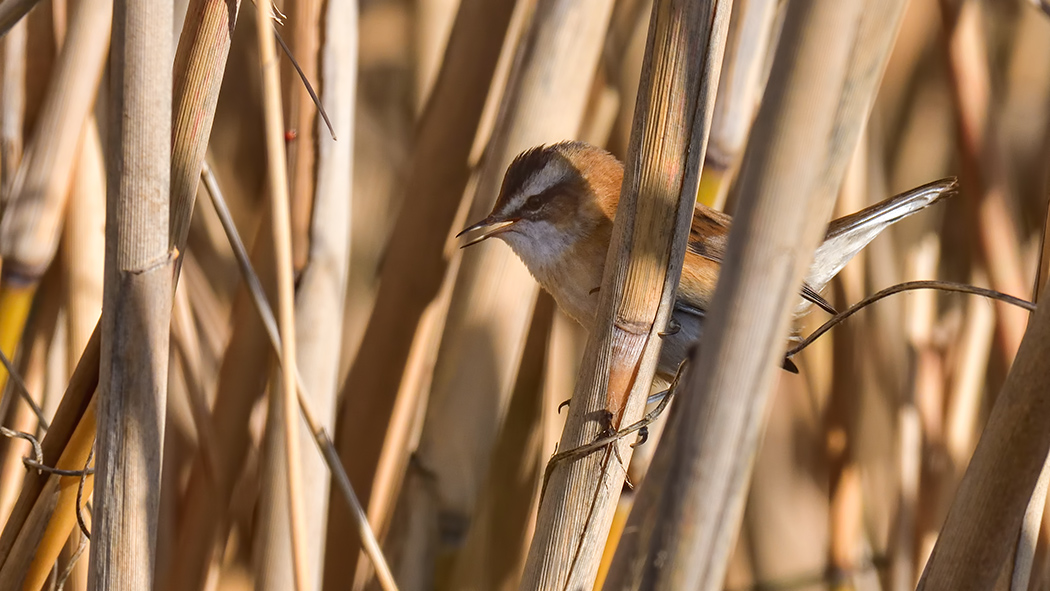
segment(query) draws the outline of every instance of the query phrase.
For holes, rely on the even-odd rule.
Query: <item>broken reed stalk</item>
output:
[[[314,78],[323,81],[320,91],[339,141],[332,141],[326,130],[318,127],[316,134],[304,134],[304,128],[299,125],[296,177],[297,191],[308,191],[313,204],[307,211],[305,267],[299,277],[295,303],[299,376],[303,376],[300,397],[309,398],[317,426],[331,432],[334,420],[341,353],[343,318],[349,262],[353,158],[353,125],[355,101],[357,53],[357,2],[330,2],[323,20],[324,40]],[[257,588],[283,590],[291,588],[290,541],[287,531],[287,501],[275,489],[277,477],[268,479],[257,512],[266,515],[268,534],[256,540]],[[304,492],[304,519],[308,580],[320,581],[324,561],[324,537],[328,514],[329,473],[323,459],[310,444],[304,432],[305,447],[302,452],[303,481],[311,484]],[[297,164],[310,157],[303,140],[316,137],[316,185],[313,164],[305,169]],[[263,471],[276,468],[277,450],[268,436],[265,453],[269,458]],[[299,109],[314,114],[314,107],[303,89]],[[311,125],[323,125],[316,116],[306,118]],[[292,79],[297,91],[304,88],[297,76]],[[310,175],[309,182],[301,183],[298,175]],[[296,51],[301,63],[307,72],[302,52]],[[268,434],[275,423],[268,417]],[[304,195],[298,195],[292,211],[299,203]],[[282,475],[284,470],[271,470]]]
[[[421,317],[441,286],[447,263],[443,250],[469,177],[468,159],[493,74],[515,2],[511,0],[462,0],[433,91],[417,127],[416,141],[405,185],[405,199],[390,236],[412,238],[391,240],[383,258],[375,304],[344,389],[335,440],[350,479],[366,504],[371,497],[373,480],[399,387],[402,373]],[[352,532],[350,517],[338,503],[332,503],[326,547],[355,557],[357,544]],[[341,587],[354,577],[356,559],[325,561],[325,586]]]
[[[110,137],[107,180],[106,262],[102,320],[102,346],[98,402],[97,452],[90,571],[91,587],[99,589],[133,588],[147,589],[153,586],[166,408],[173,273],[168,235],[171,152],[171,76],[169,72],[173,5],[147,0],[116,0],[114,7],[114,30],[111,54]]]
[[[598,312],[590,334],[559,449],[569,450],[591,443],[606,426],[596,418],[611,412],[613,427],[630,425],[640,417],[652,383],[660,347],[658,333],[664,330],[670,317],[685,252],[723,54],[731,3],[699,0],[661,0],[653,4],[645,58],[622,189],[599,297]],[[625,438],[595,453],[570,462],[553,465],[541,506],[521,588],[581,588],[593,585],[625,473],[622,465],[630,461],[630,441]]]
[[[1002,389],[999,394],[958,490],[918,586],[919,591],[946,589],[987,589],[993,587],[1004,561],[1015,546],[1025,512],[1050,448],[1050,435],[1044,427],[1050,418],[1050,400],[1045,395],[1045,385],[1050,379],[1050,372],[1045,360],[1050,351],[1050,307],[1043,298],[1032,318]]]
[[[902,14],[903,2],[840,2],[836,0],[809,0],[790,3],[767,91],[753,130],[741,175],[740,206],[731,231],[728,250],[705,329],[704,345],[688,374],[688,380],[648,476],[638,495],[605,588],[721,589],[742,513],[753,461],[767,411],[771,390],[782,358],[790,311],[796,306],[798,285],[826,226],[847,165],[866,120]]]
[[[449,571],[467,532],[498,432],[494,425],[502,424],[520,364],[539,286],[510,249],[494,242],[464,250],[452,292],[448,314],[439,346],[424,423],[412,467],[407,476],[393,523],[422,524],[432,534],[401,539],[403,556],[421,558],[438,555],[450,562],[436,565],[439,571]],[[521,43],[507,48],[519,56],[511,71],[470,209],[470,222],[484,217],[492,208],[506,169],[518,154],[529,148],[577,137],[602,50],[613,3],[609,0],[540,0]],[[426,563],[404,561],[396,569],[406,573],[428,572]],[[464,359],[480,360],[474,365],[462,363]],[[450,431],[458,432],[455,438],[447,437]]]
[[[0,257],[4,262],[0,276],[0,348],[11,358],[20,339],[38,282],[57,251],[71,181],[85,124],[94,102],[107,54],[113,0],[86,0],[78,4],[70,23],[68,34],[57,59],[37,120],[10,188],[11,193],[0,226]],[[6,370],[0,370],[0,396],[6,379]]]
[[[171,194],[171,241],[176,251],[183,251],[201,165],[214,117],[215,103],[222,80],[239,2],[235,0],[196,0],[190,5],[177,52],[173,76]],[[14,509],[0,536],[0,589],[22,578],[32,562],[44,581],[74,524],[75,479],[31,472],[27,474]],[[68,470],[81,470],[94,441],[95,419],[94,393],[99,380],[100,330],[97,324],[80,359],[42,445],[45,464]]]
[[[294,272],[292,262],[292,254],[290,208],[279,68],[272,28],[271,12],[275,10],[270,0],[258,1],[257,38],[261,63],[262,84],[269,185],[276,265],[279,328],[282,336],[280,384],[271,383],[271,396],[281,396],[280,413],[284,421],[283,432],[286,465],[288,513],[295,589],[305,591],[312,589],[306,569],[305,538],[303,519],[300,441],[295,377],[297,364],[296,349]],[[270,410],[278,410],[278,404],[270,404]]]

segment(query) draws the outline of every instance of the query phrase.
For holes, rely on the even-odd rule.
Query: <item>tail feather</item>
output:
[[[948,178],[929,183],[898,195],[853,214],[830,222],[824,243],[817,249],[806,282],[819,291],[861,250],[888,226],[941,200],[957,193],[959,184],[955,178]]]

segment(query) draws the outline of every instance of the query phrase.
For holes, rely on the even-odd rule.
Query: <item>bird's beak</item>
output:
[[[468,227],[455,236],[457,238],[471,232],[480,231],[477,236],[461,245],[462,249],[480,242],[508,230],[519,221],[518,219],[498,220],[490,216]]]

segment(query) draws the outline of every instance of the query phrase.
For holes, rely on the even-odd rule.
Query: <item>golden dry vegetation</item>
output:
[[[294,0],[245,2],[232,0],[0,0],[0,349],[13,363],[0,400],[0,590],[151,588],[166,591],[265,589],[770,589],[1050,589],[1050,462],[1050,318],[1000,301],[927,289],[891,296],[850,317],[796,357],[798,375],[776,369],[795,286],[826,221],[934,179],[958,175],[961,195],[892,227],[845,268],[824,293],[840,311],[887,286],[917,279],[953,280],[1036,301],[1050,269],[1046,230],[1050,175],[1050,4],[1036,0]],[[454,235],[490,210],[508,162],[525,147],[580,138],[624,158],[634,187],[618,217],[619,244],[602,287],[598,326],[591,336],[561,312],[506,246],[494,240],[462,251]],[[642,446],[634,435],[548,467],[551,456],[597,439],[606,407],[621,428],[641,417],[687,234],[680,220],[696,199],[744,218],[711,312],[723,314]],[[759,272],[783,243],[782,279]],[[323,119],[287,55],[293,55],[331,122]],[[818,309],[797,327],[808,335],[829,318]]]

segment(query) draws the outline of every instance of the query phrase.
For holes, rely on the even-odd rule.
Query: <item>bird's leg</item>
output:
[[[640,440],[633,445],[639,445],[644,442],[647,437],[647,427],[659,417],[669,404],[676,390],[684,367],[688,364],[686,359],[680,365],[670,386],[664,393],[653,396],[660,397],[659,405],[647,413],[638,421],[618,431],[612,428],[612,413],[605,409],[600,419],[606,426],[595,441],[563,452],[555,453],[550,459],[546,467],[541,491],[545,491],[546,485],[555,465],[560,462],[568,460],[576,460],[601,449],[633,433],[638,432]],[[618,458],[619,454],[618,449],[614,448]]]

